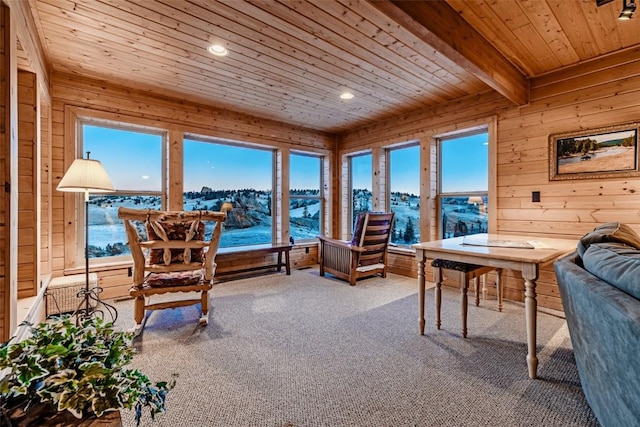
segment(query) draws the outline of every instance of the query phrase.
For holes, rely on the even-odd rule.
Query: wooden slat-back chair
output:
[[[211,288],[216,267],[215,258],[219,246],[223,222],[226,218],[226,212],[198,211],[159,211],[146,209],[142,210],[120,207],[117,216],[123,220],[133,260],[133,281],[130,293],[134,300],[135,335],[139,334],[144,326],[146,310],[157,310],[201,303],[201,316],[199,321],[202,326],[208,324],[208,292]],[[170,293],[200,291],[200,299],[180,299],[155,303],[150,303],[151,296]],[[210,240],[205,240],[205,223],[215,223]],[[146,228],[146,233],[136,227],[136,223],[142,228]]]
[[[386,278],[387,262],[387,253],[394,213],[380,213],[368,212],[360,214],[356,220],[352,242],[333,239],[323,236],[318,236],[321,244],[320,259],[320,275],[324,277],[324,273],[329,273],[339,278],[349,281],[350,285],[355,286],[357,278],[367,277],[379,274]]]

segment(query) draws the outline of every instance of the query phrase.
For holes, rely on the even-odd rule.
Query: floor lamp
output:
[[[89,193],[101,193],[114,192],[115,190],[108,175],[100,162],[89,158],[90,152],[87,152],[87,158],[75,159],[57,186],[57,190],[64,192],[84,193],[85,209],[85,289],[78,294],[84,298],[83,309],[79,308],[74,314],[78,314],[78,319],[84,319],[89,317],[93,314],[93,310],[90,304],[90,298],[99,302],[98,289],[90,289],[89,284],[89,258],[88,247],[89,229],[88,225],[89,221]]]

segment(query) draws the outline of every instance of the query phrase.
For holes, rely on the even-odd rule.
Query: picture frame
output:
[[[550,163],[550,180],[594,179],[620,177],[631,177],[640,176],[639,159],[638,135],[640,130],[640,123],[627,123],[604,127],[549,135]]]

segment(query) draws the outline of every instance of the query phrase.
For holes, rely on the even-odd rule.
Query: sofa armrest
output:
[[[578,254],[574,252],[556,261],[554,265],[581,382],[586,397],[600,423],[604,426],[633,425],[640,419],[640,405],[638,405],[638,395],[640,388],[640,365],[639,361],[640,337],[640,300],[633,297],[591,274],[580,266]]]

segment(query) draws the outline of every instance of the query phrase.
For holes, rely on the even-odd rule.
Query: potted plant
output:
[[[152,383],[149,378],[137,369],[125,368],[131,361],[135,351],[132,346],[133,333],[116,331],[111,323],[95,317],[82,320],[78,326],[69,316],[63,316],[52,322],[31,326],[31,337],[16,343],[10,341],[0,346],[0,369],[6,372],[0,383],[1,425],[12,425],[12,419],[31,416],[44,417],[46,412],[53,412],[65,416],[71,414],[78,419],[94,418],[123,408],[135,410],[135,419],[138,426],[145,406],[149,409],[152,420],[157,414],[165,411],[166,393],[173,388],[176,381]]]

